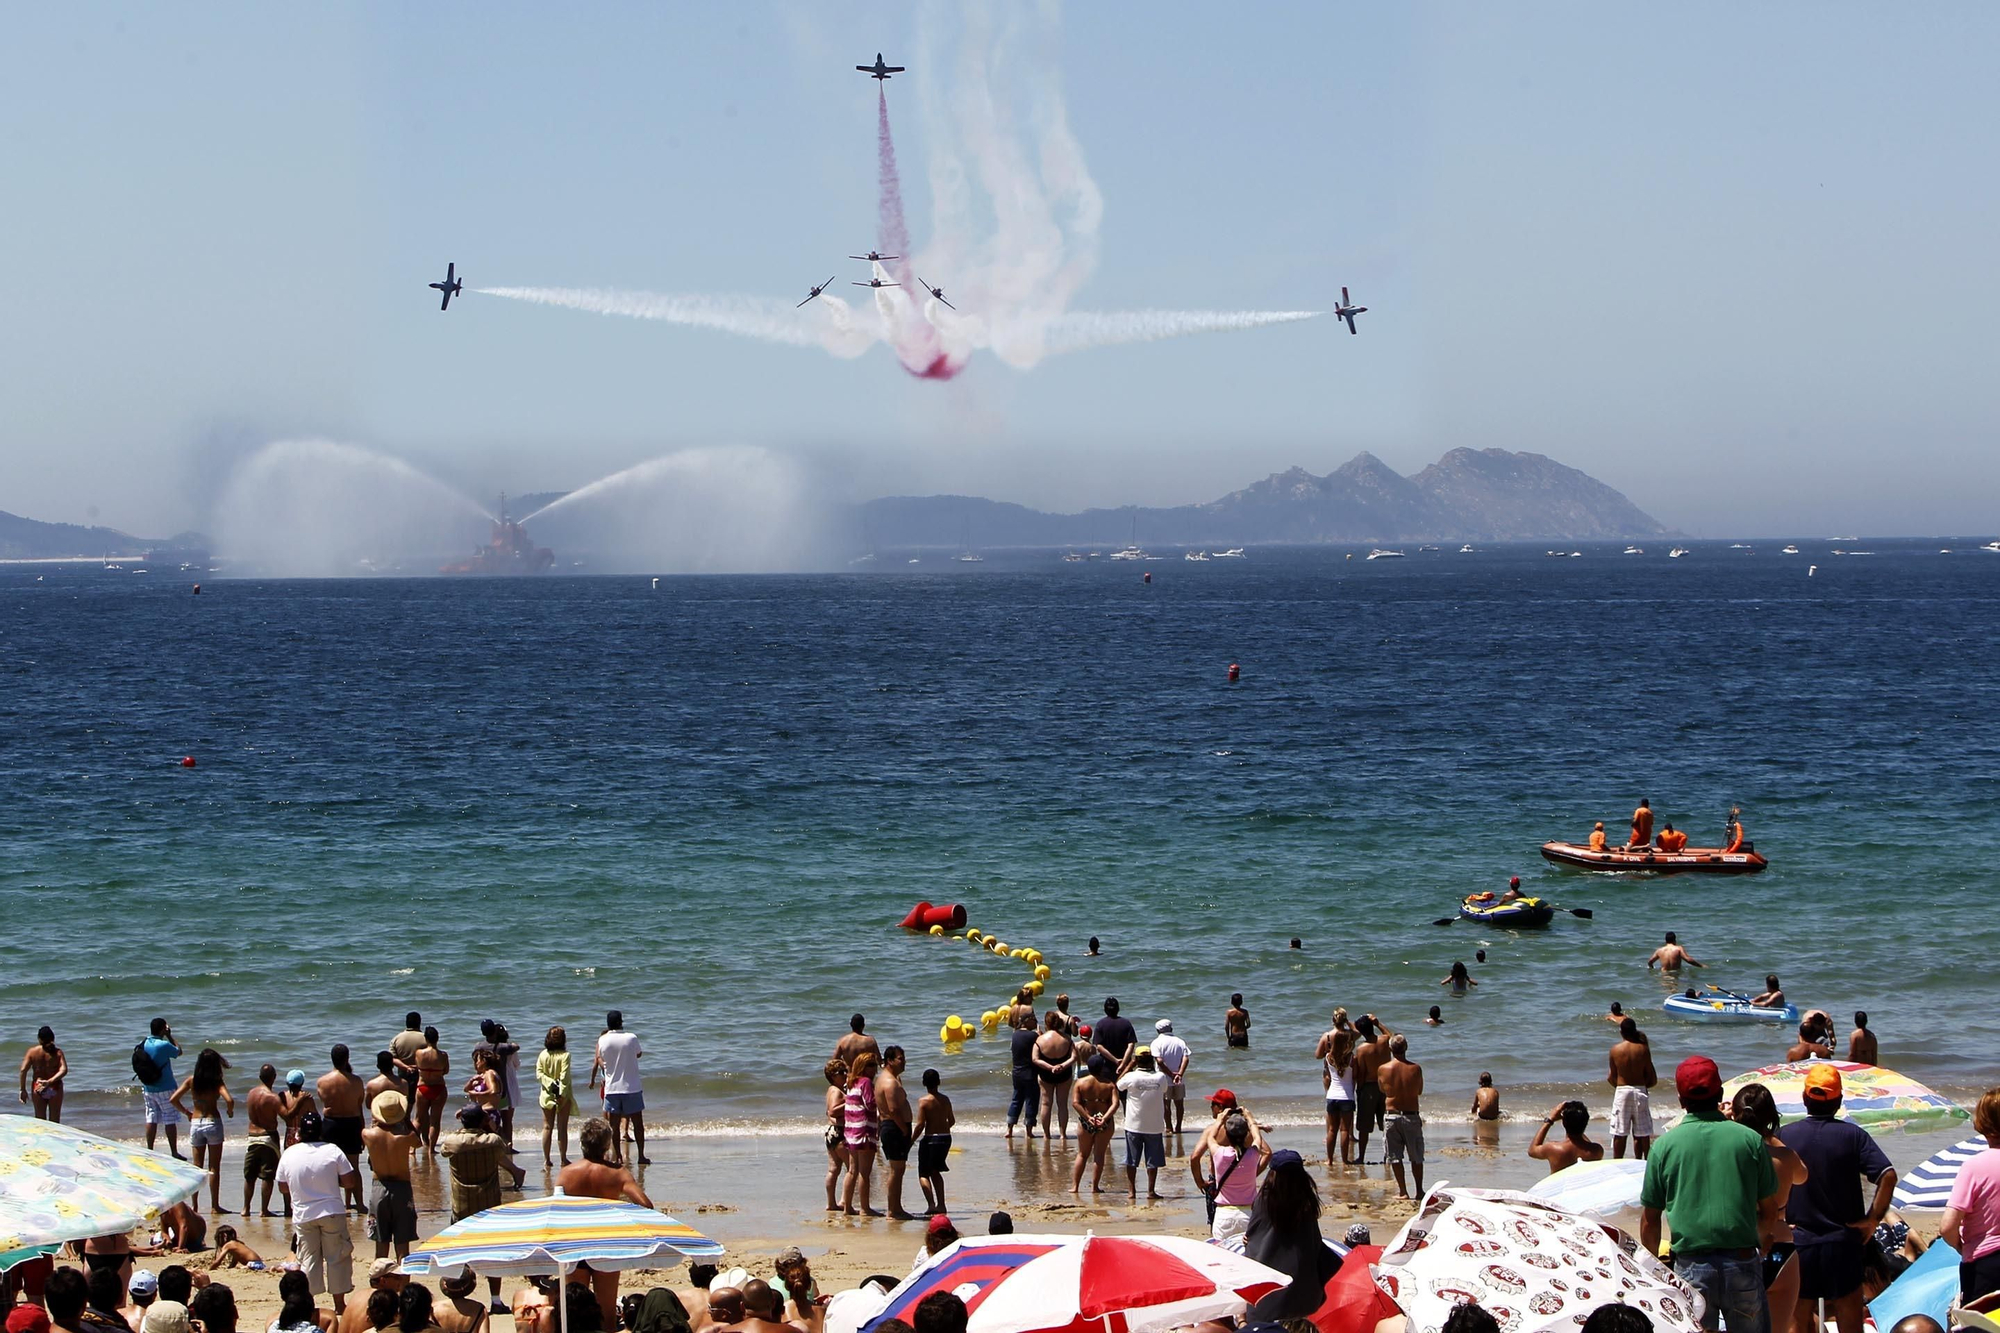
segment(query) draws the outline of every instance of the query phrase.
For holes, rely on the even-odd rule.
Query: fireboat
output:
[[[474,551],[469,558],[444,565],[439,572],[446,575],[471,575],[494,576],[539,574],[550,569],[554,563],[554,552],[549,548],[534,546],[522,522],[508,517],[505,493],[500,496],[499,516],[493,523],[489,541]]]

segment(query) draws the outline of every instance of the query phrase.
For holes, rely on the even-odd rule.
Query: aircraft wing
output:
[[[950,302],[940,295],[936,298],[940,303],[944,305],[949,309],[956,310],[956,307],[951,304]]]
[[[884,68],[883,72],[888,73],[905,72],[905,67],[900,67],[890,66]]]
[[[1350,334],[1357,334],[1358,330],[1355,324],[1354,318],[1352,314],[1347,314],[1342,316],[1349,328]]]
[[[451,292],[447,290],[444,293],[441,303],[440,310],[447,310],[451,297]]]

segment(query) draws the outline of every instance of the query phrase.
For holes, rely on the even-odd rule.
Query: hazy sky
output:
[[[425,287],[454,259],[471,286],[599,286],[797,298],[875,240],[875,85],[850,69],[880,51],[912,72],[888,84],[914,238],[924,247],[967,41],[959,7],[744,2],[727,5],[28,6],[13,11],[0,57],[0,509],[157,534],[205,520],[234,462],[270,439],[316,435],[387,450],[469,492],[568,488],[675,448],[748,442],[799,454],[848,493],[968,491],[1049,507],[1204,500],[1295,463],[1323,473],[1365,447],[1407,473],[1455,445],[1535,449],[1596,474],[1669,523],[1697,533],[1984,532],[2000,527],[1999,123],[1991,84],[2000,10],[1987,4],[1444,5],[1089,5],[1009,23],[999,93],[1015,99],[1055,87],[1104,209],[1094,268],[1072,308],[1328,308],[1344,282],[1370,310],[1356,338],[1332,320],[1073,353],[1018,372],[983,353],[951,384],[915,381],[879,346],[854,361],[697,330],[468,296],[445,315]]]

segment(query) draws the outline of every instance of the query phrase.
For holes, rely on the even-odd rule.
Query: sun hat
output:
[[[378,1095],[372,1105],[372,1110],[376,1121],[384,1125],[391,1125],[400,1123],[407,1118],[409,1108],[407,1100],[401,1093],[391,1090]]]
[[[1172,1032],[1172,1023],[1170,1019],[1162,1018],[1156,1021],[1155,1028],[1156,1032],[1164,1034]]]
[[[373,1260],[368,1271],[368,1277],[371,1282],[379,1281],[383,1277],[396,1273],[399,1266],[396,1260],[387,1256]]]

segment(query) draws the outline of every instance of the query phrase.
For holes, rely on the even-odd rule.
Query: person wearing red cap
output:
[[[22,1304],[9,1311],[5,1325],[6,1333],[50,1333],[51,1325],[46,1311],[40,1305]]]
[[[1517,875],[1510,878],[1508,888],[1500,896],[1498,900],[1501,903],[1507,903],[1519,900],[1523,897],[1520,887],[1521,881]]]
[[[1721,1115],[1722,1081],[1714,1060],[1693,1055],[1676,1068],[1676,1090],[1687,1115],[1651,1147],[1641,1190],[1641,1244],[1651,1253],[1659,1253],[1663,1215],[1671,1229],[1674,1272],[1702,1293],[1706,1307],[1701,1323],[1711,1333],[1724,1321],[1732,1333],[1770,1333],[1770,1314],[1762,1274],[1762,1234],[1777,1223],[1782,1202],[1770,1154],[1758,1132]]]
[[[1803,1094],[1807,1117],[1779,1129],[1779,1139],[1805,1162],[1808,1172],[1806,1182],[1793,1188],[1785,1209],[1800,1263],[1799,1299],[1792,1317],[1795,1329],[1811,1330],[1816,1305],[1824,1299],[1842,1329],[1860,1328],[1865,1301],[1861,1285],[1862,1253],[1890,1208],[1897,1174],[1875,1139],[1859,1126],[1836,1118],[1842,1105],[1843,1083],[1839,1069],[1830,1063],[1815,1063],[1806,1073]],[[1859,1182],[1863,1177],[1875,1185],[1874,1199],[1864,1212]]]

